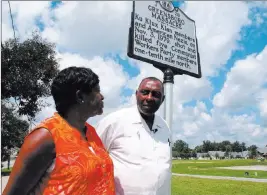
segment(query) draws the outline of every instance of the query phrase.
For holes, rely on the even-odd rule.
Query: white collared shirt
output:
[[[142,118],[136,106],[120,110],[109,115],[100,121],[96,128],[96,130],[113,161],[114,165],[114,169],[116,190],[116,195],[171,195],[171,133],[165,121],[159,116],[155,115],[154,121],[152,129],[157,129],[155,133],[150,130],[146,123]]]

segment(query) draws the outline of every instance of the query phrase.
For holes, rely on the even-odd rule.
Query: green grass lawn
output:
[[[267,161],[263,162],[257,162],[257,160],[247,160],[241,159],[243,160],[175,160],[173,161],[172,172],[177,173],[188,174],[203,175],[226,176],[239,177],[260,178],[267,178],[267,171],[237,170],[218,169],[215,167],[222,167],[239,166],[260,165],[266,165],[267,167]],[[245,176],[245,171],[249,172],[249,176]],[[256,177],[255,172],[257,172],[257,176]]]
[[[10,169],[6,168],[3,168],[2,167],[1,172],[9,172],[13,169],[12,168],[11,166]]]
[[[9,176],[11,172],[12,168],[12,166],[10,169],[6,168],[2,168],[1,171],[1,176]]]
[[[218,180],[207,179],[199,178],[183,177],[177,176],[173,176],[172,181],[172,195],[266,195],[267,193],[267,184],[265,183],[259,183],[243,181]]]

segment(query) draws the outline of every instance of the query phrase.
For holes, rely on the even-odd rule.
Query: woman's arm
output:
[[[12,169],[12,171],[5,189],[2,195],[27,195],[37,183],[44,174],[47,169],[51,164],[55,156],[55,147],[53,139],[51,133],[47,129],[41,128],[34,131],[29,135],[25,139],[18,156]]]

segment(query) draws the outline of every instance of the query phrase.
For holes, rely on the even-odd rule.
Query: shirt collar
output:
[[[132,120],[132,124],[143,124],[141,123],[145,122],[144,120],[141,116],[137,107],[137,105],[135,105],[131,108],[132,110],[132,114],[131,118]],[[160,117],[155,114],[153,125],[154,128],[161,128],[162,126],[159,119],[159,118]]]

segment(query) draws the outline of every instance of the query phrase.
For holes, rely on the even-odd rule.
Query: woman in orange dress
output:
[[[3,194],[6,195],[115,195],[113,164],[111,159],[104,148],[100,139],[96,133],[94,128],[85,122],[87,119],[103,113],[103,100],[104,98],[100,92],[99,81],[98,77],[91,69],[79,67],[70,67],[61,71],[53,81],[51,91],[57,111],[53,116],[45,120],[34,129],[25,139],[12,170],[9,180]]]

